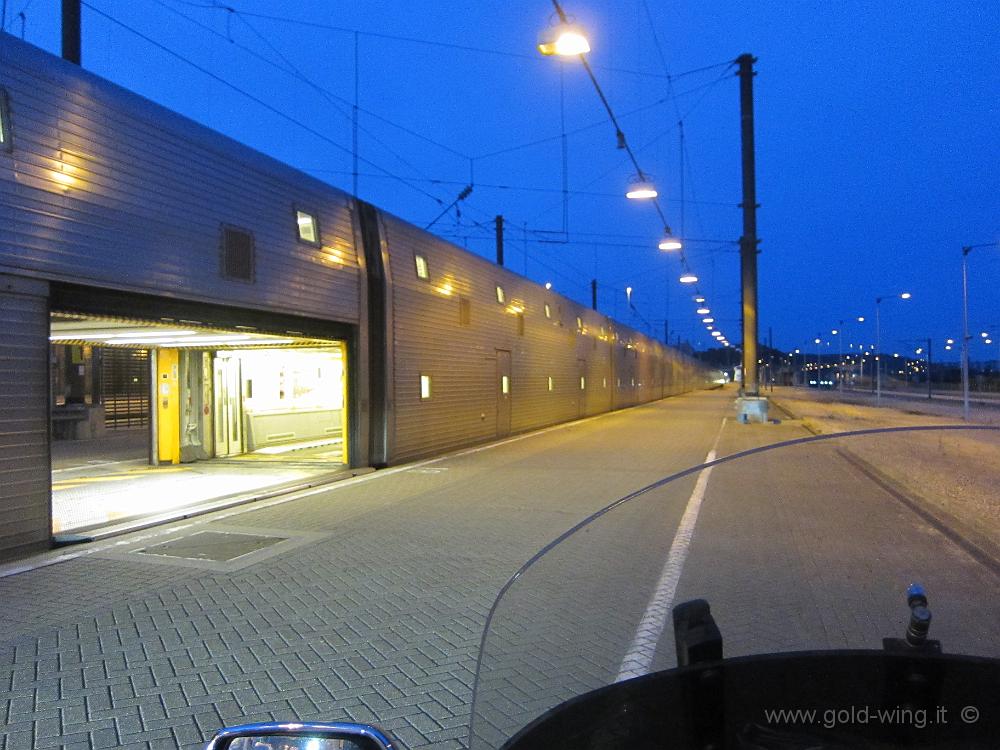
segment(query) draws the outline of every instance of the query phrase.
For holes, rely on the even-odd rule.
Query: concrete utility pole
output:
[[[759,383],[757,377],[757,343],[758,333],[757,310],[757,261],[758,243],[756,225],[756,207],[753,95],[754,57],[748,53],[738,57],[740,85],[740,104],[742,159],[742,186],[743,234],[740,240],[742,307],[743,370],[744,374],[743,393],[747,396],[759,396]]]
[[[598,309],[597,286],[597,279],[592,279],[591,283],[592,301],[592,309],[596,311]]]
[[[62,58],[77,65],[81,65],[81,0],[62,0]]]
[[[742,156],[742,187],[743,233],[740,239],[742,314],[742,361],[743,379],[741,397],[738,407],[741,421],[767,421],[767,398],[760,398],[758,363],[758,318],[757,265],[758,243],[756,221],[755,159],[753,105],[753,65],[756,60],[751,54],[747,53],[737,58],[740,87],[740,109]]]
[[[495,218],[496,236],[496,259],[497,265],[502,266],[504,265],[504,219],[502,215],[497,215]]]

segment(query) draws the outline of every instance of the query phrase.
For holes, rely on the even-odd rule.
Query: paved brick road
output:
[[[285,503],[272,501],[114,540],[77,559],[0,579],[0,748],[195,748],[223,724],[275,719],[371,721],[391,730],[408,746],[461,747],[468,728],[472,678],[483,623],[495,593],[512,572],[540,546],[610,500],[703,459],[731,405],[731,392],[689,395],[537,434],[490,448],[362,477]],[[766,572],[808,562],[806,595],[787,572],[781,582],[796,594],[779,613],[823,625],[806,633],[835,645],[858,631],[831,625],[831,616],[813,609],[823,599],[819,584],[837,579],[845,569],[816,570],[837,553],[834,545],[811,544],[823,531],[804,519],[824,505],[818,497],[795,511],[794,497],[777,507],[767,497],[741,505],[727,479],[707,502],[679,595],[727,596],[732,605],[719,605],[738,649],[754,649],[754,634],[739,623],[759,611],[737,577],[712,575],[731,546]],[[657,575],[661,557],[636,555],[631,569],[639,584],[630,590],[611,574],[607,539],[595,539],[551,563],[592,583],[587,596],[564,604],[575,612],[572,626],[582,630],[609,600],[619,617],[604,624],[603,641],[619,648]],[[197,531],[219,531],[283,537],[287,541],[232,562],[187,561],[142,555],[136,551]],[[619,524],[615,534],[638,550],[644,540],[671,536],[691,484]],[[719,453],[803,434],[799,425],[728,426]],[[986,581],[966,560],[952,553],[945,581],[971,576],[970,589]],[[557,638],[553,673],[580,670]],[[559,602],[558,587],[550,595],[527,592],[528,609]],[[614,657],[595,651],[594,669],[602,674],[616,666]],[[771,647],[783,637],[768,629],[760,644]],[[868,535],[859,545],[883,545],[886,540]],[[858,593],[865,601],[882,593],[865,587]],[[774,538],[789,540],[790,555],[784,555]],[[887,621],[881,610],[872,624],[881,628]],[[514,664],[510,679],[523,681]]]

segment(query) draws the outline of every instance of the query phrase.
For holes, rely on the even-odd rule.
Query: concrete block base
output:
[[[737,420],[741,423],[745,424],[752,423],[766,423],[768,420],[768,401],[766,397],[745,397],[736,398],[736,404]]]

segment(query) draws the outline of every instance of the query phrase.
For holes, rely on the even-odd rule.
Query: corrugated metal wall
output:
[[[0,274],[0,417],[0,555],[1,560],[48,547],[51,530],[48,385],[49,329],[47,284]]]
[[[394,360],[393,372],[396,427],[393,463],[497,437],[497,350],[511,352],[511,432],[518,432],[656,399],[685,389],[675,370],[695,372],[697,365],[676,352],[603,316],[400,220],[383,214],[392,280]],[[418,252],[428,260],[429,279],[418,278],[415,257]],[[431,398],[421,399],[420,375],[431,376]],[[504,289],[505,301],[501,304],[496,297],[497,284]],[[468,305],[468,323],[462,321],[462,300]]]
[[[9,92],[14,152],[0,154],[0,215],[6,219],[0,239],[0,267],[49,279],[130,290],[357,323],[359,278],[349,196],[12,37],[0,33],[0,85]],[[220,272],[220,230],[223,223],[252,231],[256,249],[255,283],[224,279]],[[318,247],[298,240],[295,208],[317,215],[323,243]]]

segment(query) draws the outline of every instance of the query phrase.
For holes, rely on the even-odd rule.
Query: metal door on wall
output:
[[[220,355],[214,359],[214,389],[215,455],[221,457],[243,453],[242,426],[242,388],[239,358]]]
[[[497,436],[502,437],[510,434],[511,426],[511,378],[512,368],[510,351],[496,349],[497,377]]]

